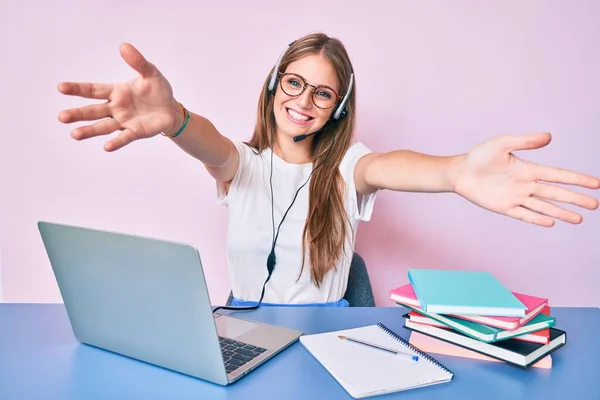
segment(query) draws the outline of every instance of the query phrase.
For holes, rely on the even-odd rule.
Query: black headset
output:
[[[267,258],[267,269],[268,275],[263,285],[261,295],[258,304],[251,306],[242,306],[236,307],[224,306],[220,306],[213,309],[213,313],[220,309],[239,311],[256,309],[261,305],[264,296],[266,284],[270,279],[276,263],[275,248],[280,228],[284,220],[295,201],[300,191],[309,181],[314,171],[323,164],[329,155],[335,143],[335,135],[324,159],[312,170],[307,179],[297,190],[290,206],[288,207],[281,220],[275,232],[274,210],[273,189],[272,183],[273,165],[273,149],[271,149],[270,189],[271,197],[271,211],[273,231],[273,236],[271,250]],[[298,142],[323,131],[327,127],[334,123],[342,120],[347,114],[346,104],[352,91],[354,82],[354,74],[351,72],[348,89],[337,107],[323,127],[311,133],[296,136],[293,138],[294,142]],[[279,70],[282,59],[294,42],[291,42],[280,55],[274,67],[268,83],[267,90],[270,95],[274,95],[276,86],[278,79]],[[271,143],[273,143],[273,132],[271,132]]]

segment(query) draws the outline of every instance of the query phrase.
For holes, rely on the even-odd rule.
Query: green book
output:
[[[470,337],[477,339],[483,342],[490,343],[513,338],[524,334],[536,332],[543,329],[549,328],[555,325],[556,321],[555,317],[550,316],[543,314],[539,314],[520,328],[513,330],[505,330],[485,325],[470,321],[429,312],[425,312],[417,308],[410,307],[405,304],[397,303],[399,305],[410,309],[422,315],[447,326]]]

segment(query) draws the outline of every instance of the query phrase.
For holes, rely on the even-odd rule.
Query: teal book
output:
[[[514,294],[500,283],[491,273],[483,271],[451,270],[421,269],[408,269],[408,277],[422,309],[426,313],[490,316],[523,317],[528,309]]]
[[[475,322],[433,313],[425,313],[421,310],[405,305],[399,304],[414,311],[423,316],[423,318],[414,317],[410,317],[411,321],[435,326],[435,322],[447,327],[451,328],[463,334],[486,343],[492,343],[508,339],[535,332],[555,326],[556,322],[556,318],[545,314],[539,314],[527,323],[519,328],[514,330],[506,330],[481,324]]]

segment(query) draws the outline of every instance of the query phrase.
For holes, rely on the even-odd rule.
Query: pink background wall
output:
[[[200,247],[214,303],[223,303],[229,290],[224,251],[226,210],[215,203],[215,186],[201,165],[160,136],[108,155],[102,148],[105,138],[78,143],[69,137],[70,128],[57,122],[60,109],[82,104],[80,100],[61,96],[55,89],[60,80],[116,81],[130,79],[134,74],[119,57],[118,46],[124,40],[134,44],[167,75],[179,99],[191,109],[209,117],[223,133],[233,138],[249,139],[253,127],[260,84],[287,43],[308,32],[322,30],[345,41],[354,63],[359,95],[358,138],[377,151],[405,148],[435,154],[463,153],[472,145],[500,133],[526,133],[544,130],[554,133],[553,143],[545,149],[522,155],[528,159],[599,174],[600,124],[600,3],[595,1],[461,2],[393,2],[305,1],[300,3],[267,1],[229,2],[191,1],[153,7],[149,1],[61,1],[55,4],[36,1],[4,0],[0,17],[0,72],[2,92],[0,99],[0,245],[4,302],[57,302],[61,301],[35,222],[49,220],[188,242]],[[387,289],[405,283],[408,267],[430,267],[480,269],[491,271],[512,289],[548,297],[554,305],[600,306],[600,212],[585,212],[582,226],[559,224],[553,229],[538,228],[487,212],[452,194],[435,195],[381,192],[371,221],[360,226],[357,248],[368,263],[379,306],[388,306]]]

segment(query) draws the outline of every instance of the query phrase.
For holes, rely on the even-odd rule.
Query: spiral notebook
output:
[[[302,344],[312,355],[338,382],[353,398],[361,398],[427,386],[451,381],[454,375],[451,371],[431,356],[419,350],[385,326],[380,323],[352,329],[301,336],[299,340]],[[339,336],[344,336],[402,352],[418,356],[418,362],[412,361],[381,350],[340,339]]]

